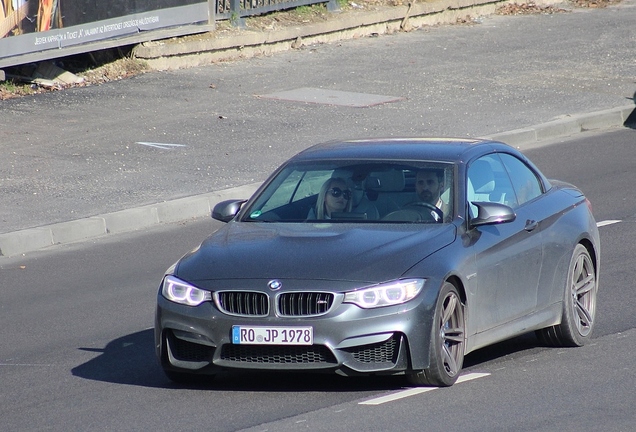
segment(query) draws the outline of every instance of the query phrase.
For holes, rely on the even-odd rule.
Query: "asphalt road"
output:
[[[405,135],[482,136],[536,125],[572,114],[607,110],[634,102],[634,0],[626,0],[616,7],[567,14],[488,18],[473,26],[440,27],[412,33],[322,45],[270,57],[181,71],[152,73],[121,82],[4,102],[0,106],[0,234],[258,182],[285,158],[313,143],[332,138]],[[542,348],[529,336],[469,355],[465,372],[491,374],[456,386],[372,405],[379,396],[403,397],[401,382],[387,378],[348,379],[329,376],[228,375],[190,389],[173,385],[162,374],[154,359],[151,327],[157,285],[165,268],[220,224],[208,219],[159,226],[137,233],[117,234],[13,257],[0,257],[0,427],[3,431],[132,430],[333,430],[631,431],[636,421],[634,410],[636,323],[633,300],[635,215],[634,166],[634,130],[620,129],[526,151],[546,174],[579,185],[591,199],[598,221],[621,221],[600,228],[603,248],[597,330],[591,346],[568,350]],[[347,92],[347,98],[370,94],[402,97],[396,102],[364,108],[274,100],[262,95],[308,87]],[[152,147],[138,142],[186,145]]]
[[[289,156],[317,142],[337,138],[395,136],[484,136],[543,124],[557,119],[570,120],[574,114],[597,112],[634,104],[635,0],[623,0],[619,5],[601,9],[577,9],[569,13],[487,17],[466,25],[429,27],[418,31],[311,46],[267,57],[168,72],[153,72],[124,81],[0,102],[0,234],[108,213],[258,182]],[[310,103],[281,99],[280,92],[296,91],[295,97],[307,96],[308,88],[341,93],[329,103]],[[347,105],[371,95],[389,96],[394,102],[358,107]],[[134,229],[137,214],[127,214],[123,223]],[[107,228],[109,232],[121,231],[119,226]]]
[[[633,297],[634,263],[636,227],[636,193],[633,188],[636,130],[619,129],[600,134],[583,134],[577,138],[526,152],[547,175],[578,184],[592,201],[598,221],[620,221],[601,227],[602,259],[597,328],[591,345],[575,349],[555,349],[540,347],[531,335],[470,354],[466,360],[466,374],[489,374],[445,389],[438,389],[409,396],[396,378],[347,378],[317,375],[224,375],[211,382],[188,388],[174,385],[164,377],[155,360],[152,339],[153,309],[157,286],[165,268],[221,224],[210,219],[160,226],[142,233],[115,235],[77,244],[56,246],[24,257],[0,257],[0,415],[2,431],[134,430],[277,431],[315,430],[320,431],[454,431],[632,431],[636,420],[635,405],[636,371],[636,320]],[[378,399],[390,395],[390,401]]]

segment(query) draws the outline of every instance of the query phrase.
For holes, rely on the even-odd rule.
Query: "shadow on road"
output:
[[[153,330],[148,329],[136,333],[118,338],[108,343],[104,349],[78,348],[82,350],[101,353],[97,357],[73,369],[71,374],[85,379],[146,387],[204,390],[283,392],[301,391],[306,392],[322,392],[327,391],[350,392],[388,390],[399,388],[404,385],[404,381],[390,377],[354,377],[342,377],[334,374],[288,373],[280,373],[228,372],[219,374],[213,378],[202,376],[200,382],[193,384],[174,384],[164,374],[155,357]]]
[[[636,129],[636,109],[634,109],[628,117],[624,123],[624,126],[629,128]],[[635,103],[636,105],[636,93],[635,93],[632,99]]]
[[[331,392],[389,391],[404,387],[406,383],[402,376],[378,376],[344,377],[333,374],[250,372],[226,372],[211,378],[203,376],[200,382],[186,385],[173,383],[164,374],[155,357],[153,330],[149,329],[118,338],[108,343],[104,349],[86,348],[78,348],[81,350],[101,353],[97,357],[73,369],[71,374],[81,378],[117,384],[122,384],[146,387],[203,390],[282,392]],[[464,368],[477,371],[488,362],[504,360],[515,354],[526,355],[538,349],[543,349],[533,335],[526,335],[472,353],[465,358]]]
[[[153,347],[153,329],[149,329],[118,338],[107,344],[104,349],[86,348],[78,348],[81,350],[101,353],[101,355],[71,370],[73,375],[87,379],[113,383],[153,387],[165,387],[168,382],[156,360]]]

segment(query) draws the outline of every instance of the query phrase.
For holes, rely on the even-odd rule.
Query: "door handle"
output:
[[[530,232],[534,230],[534,229],[538,227],[538,222],[534,220],[527,220],[524,229],[525,231]]]

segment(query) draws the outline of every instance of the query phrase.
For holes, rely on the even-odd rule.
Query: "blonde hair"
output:
[[[327,192],[331,188],[333,183],[342,183],[348,190],[347,182],[343,178],[339,177],[333,177],[324,182],[318,195],[316,206],[316,219],[325,219],[325,200]],[[353,200],[352,196],[348,201],[345,210],[346,212],[350,212],[352,210]]]

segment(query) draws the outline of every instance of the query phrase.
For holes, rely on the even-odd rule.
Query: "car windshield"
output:
[[[432,162],[367,161],[363,162],[339,161],[288,164],[277,173],[246,210],[241,221],[290,222],[314,222],[322,220],[337,222],[374,223],[442,223],[452,221],[454,192],[453,165],[448,163]]]

